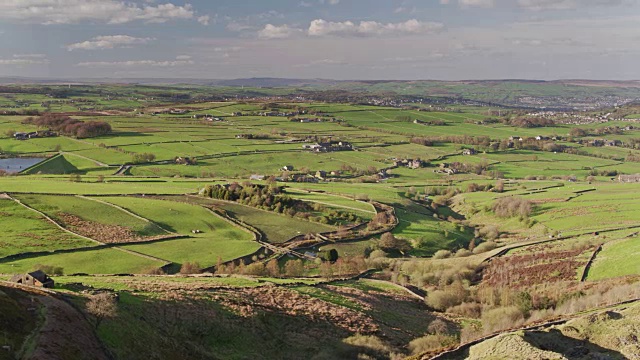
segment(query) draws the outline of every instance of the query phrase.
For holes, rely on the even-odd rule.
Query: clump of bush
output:
[[[65,115],[48,113],[36,118],[30,117],[24,120],[23,123],[27,124],[31,124],[56,131],[69,136],[73,136],[77,138],[90,138],[108,134],[112,131],[111,125],[108,123],[100,121],[83,121],[75,119]]]
[[[519,216],[522,217],[526,217],[530,216],[532,212],[533,206],[532,202],[526,199],[519,197],[513,196],[515,197],[504,197],[497,200],[493,203],[492,209],[497,216],[502,218],[506,218]]]
[[[443,259],[448,258],[452,256],[452,252],[448,250],[438,250],[433,256],[434,259]]]
[[[63,267],[57,266],[38,264],[34,266],[34,271],[40,270],[49,275],[53,275],[60,276],[64,275],[64,271]]]
[[[480,244],[475,247],[473,251],[474,254],[478,254],[493,250],[493,249],[497,248],[498,244],[492,241],[488,241]]]
[[[202,269],[199,263],[196,262],[192,263],[188,262],[186,262],[181,266],[180,270],[180,274],[196,274],[201,273]]]

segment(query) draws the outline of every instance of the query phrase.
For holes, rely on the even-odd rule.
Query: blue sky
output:
[[[194,0],[190,1],[174,0],[0,0],[0,76],[62,77],[67,78],[95,77],[128,78],[134,77],[223,79],[228,78],[267,77],[352,79],[440,79],[444,80],[517,78],[536,79],[640,79],[640,46],[640,0]]]

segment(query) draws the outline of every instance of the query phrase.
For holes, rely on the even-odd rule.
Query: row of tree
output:
[[[108,134],[112,131],[111,125],[105,122],[99,121],[84,121],[72,118],[65,115],[48,113],[38,117],[29,117],[22,122],[25,124],[31,124],[43,128],[47,128],[51,130],[56,131],[65,135],[80,138],[89,138],[96,137]]]

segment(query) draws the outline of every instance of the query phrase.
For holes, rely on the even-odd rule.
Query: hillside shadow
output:
[[[566,358],[570,360],[578,360],[588,358],[599,358],[626,359],[626,357],[617,351],[605,348],[585,340],[581,340],[569,337],[565,335],[558,329],[552,329],[548,331],[537,331],[525,332],[523,339],[533,346],[542,350],[555,352],[561,354]]]

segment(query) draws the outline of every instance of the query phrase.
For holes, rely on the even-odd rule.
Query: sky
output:
[[[350,80],[368,80],[578,79],[640,80],[640,0],[189,0],[0,0],[0,76],[64,78],[175,78],[222,79],[266,77]]]

